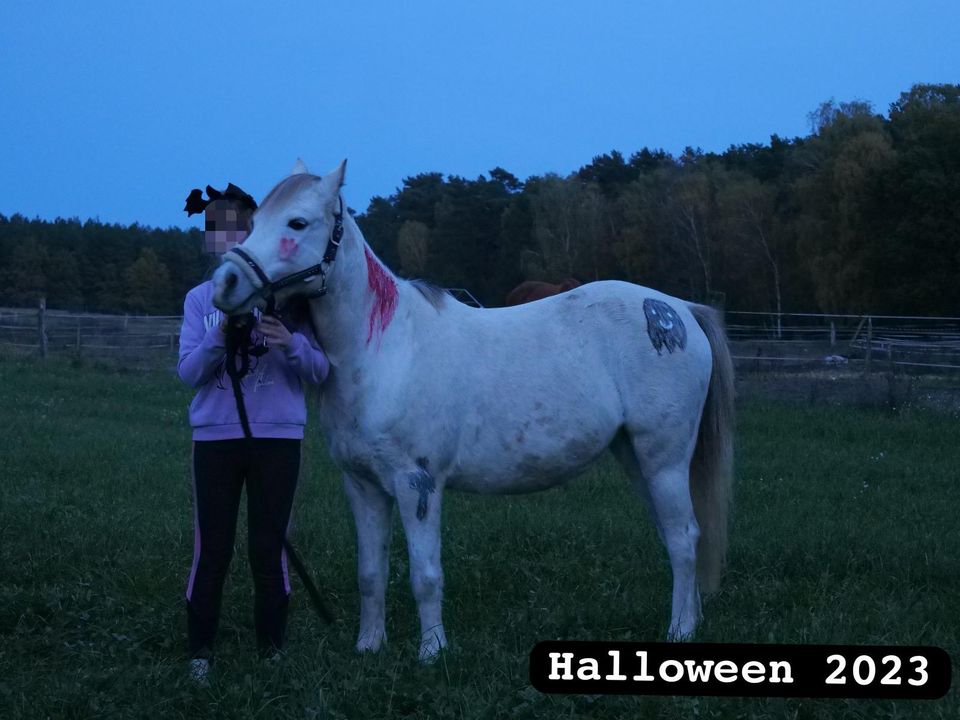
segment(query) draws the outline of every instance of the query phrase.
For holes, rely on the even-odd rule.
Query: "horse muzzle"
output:
[[[213,304],[227,315],[240,315],[251,311],[254,307],[262,305],[265,301],[261,295],[261,288],[256,286],[235,263],[225,261],[215,272],[212,278],[214,285]]]

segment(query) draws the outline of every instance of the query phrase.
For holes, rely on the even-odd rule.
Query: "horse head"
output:
[[[343,204],[340,191],[344,181],[346,160],[325,177],[310,175],[299,159],[291,174],[273,188],[253,215],[249,234],[241,244],[224,255],[223,262],[213,276],[215,305],[227,314],[235,315],[251,311],[255,307],[270,310],[274,303],[281,304],[296,296],[316,296],[325,292],[327,279],[335,274],[336,265],[333,261],[343,233]],[[331,254],[331,243],[335,241]]]

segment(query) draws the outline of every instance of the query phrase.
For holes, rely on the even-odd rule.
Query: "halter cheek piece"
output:
[[[256,279],[257,292],[266,302],[265,314],[273,314],[276,308],[276,292],[301,282],[311,283],[320,278],[320,287],[306,294],[306,298],[319,298],[327,293],[327,271],[335,260],[343,235],[343,197],[339,197],[339,210],[334,215],[334,226],[321,262],[317,264],[274,281],[270,280],[254,258],[239,246],[233,248],[224,254],[224,261],[230,261],[241,267],[252,280]]]

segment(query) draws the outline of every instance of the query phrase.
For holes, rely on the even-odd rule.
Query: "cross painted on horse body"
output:
[[[399,279],[373,254],[350,214],[342,212],[343,163],[337,170],[321,178],[300,169],[273,188],[255,215],[252,233],[240,248],[260,266],[262,278],[238,262],[227,262],[215,273],[216,305],[229,314],[312,291],[309,271],[342,223],[342,241],[335,261],[324,265],[325,296],[310,300],[311,316],[333,368],[321,391],[320,422],[331,456],[340,469],[357,528],[360,619],[357,649],[377,650],[386,638],[384,611],[392,512],[398,509],[407,539],[411,580],[421,622],[421,661],[433,659],[447,643],[441,612],[443,574],[440,559],[440,516],[444,489],[500,494],[543,490],[573,477],[608,449],[620,460],[632,485],[645,497],[667,551],[674,579],[668,637],[679,640],[691,637],[701,617],[699,591],[716,588],[726,549],[727,516],[730,499],[733,416],[732,366],[723,330],[712,310],[635,285],[613,281],[595,282],[535,303],[500,309],[473,309],[424,284]],[[297,254],[278,252],[283,236],[296,241]],[[307,278],[283,285],[284,277]],[[536,348],[552,347],[548,358]]]

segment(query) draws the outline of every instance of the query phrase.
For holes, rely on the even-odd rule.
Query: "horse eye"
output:
[[[288,221],[288,227],[294,230],[301,230],[305,228],[308,224],[304,219],[300,218],[296,218]]]

